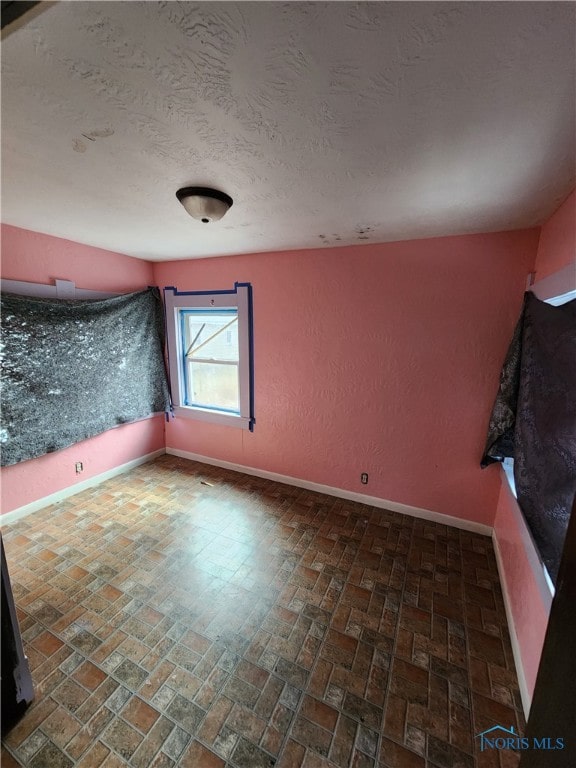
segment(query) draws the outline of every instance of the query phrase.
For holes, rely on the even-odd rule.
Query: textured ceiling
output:
[[[468,3],[67,2],[53,4],[5,39],[2,51],[2,219],[7,223],[154,260],[362,243],[519,228],[541,223],[574,187],[575,51],[575,4],[547,2]],[[216,186],[234,197],[234,205],[222,221],[207,226],[191,219],[176,200],[175,190],[190,184]]]

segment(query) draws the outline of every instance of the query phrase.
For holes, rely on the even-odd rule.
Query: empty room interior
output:
[[[2,282],[2,768],[574,768],[576,764],[576,522],[570,522],[576,488],[576,3],[570,2],[2,2],[1,278]]]

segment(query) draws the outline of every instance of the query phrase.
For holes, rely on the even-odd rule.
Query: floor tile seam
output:
[[[91,658],[87,656],[79,650],[75,648],[65,641],[62,641],[66,647],[73,648],[72,656],[75,652],[83,658],[74,669],[71,673],[67,673],[61,670],[65,675],[65,679],[58,684],[54,690],[60,686],[67,679],[71,680],[78,685],[85,691],[89,694],[88,698],[92,695],[97,693],[99,686],[95,689],[91,690],[87,688],[79,681],[74,678],[74,673],[83,663],[87,661],[92,664],[100,671],[106,675],[106,677],[111,679],[115,682],[118,683],[118,687],[123,688],[131,692],[131,699],[133,696],[137,696],[142,699],[145,703],[149,703],[147,699],[142,696],[142,687],[145,683],[145,679],[136,691],[131,691],[126,682],[122,680],[118,677],[114,675],[114,670],[110,672],[103,668],[101,664],[95,661]],[[162,663],[166,661],[171,661],[167,657],[163,656],[158,661],[154,667],[150,670],[146,670],[142,667],[141,667],[135,662],[131,662],[147,673],[147,678],[152,676],[157,669]],[[49,673],[46,678],[43,678],[41,682],[58,669],[61,669],[59,664],[56,668]],[[117,689],[117,687],[104,702],[103,701],[101,706],[104,706],[106,702],[113,694]],[[175,668],[185,669],[174,663]],[[128,657],[124,657],[125,660],[132,661]],[[58,704],[60,706],[65,706],[58,702],[54,699]],[[48,695],[50,698],[53,692],[53,690]],[[104,685],[105,681],[104,679],[100,685]],[[151,702],[149,705],[156,709]],[[115,648],[111,653],[117,652]],[[161,684],[163,685],[167,682],[165,681]],[[174,693],[179,693],[175,689]],[[65,658],[64,662],[60,662],[63,663],[67,660]],[[119,665],[123,662],[119,662]],[[164,714],[161,711],[160,714]],[[57,639],[61,639],[60,637]],[[201,707],[198,708],[202,709]]]
[[[115,678],[113,674],[110,674],[110,678],[111,677],[116,680],[118,678]],[[322,646],[320,646],[318,653],[320,653],[320,650]],[[122,680],[122,684],[124,684],[123,682]]]
[[[134,635],[132,635],[128,632],[125,632],[122,628],[123,625],[132,618],[134,618],[134,614],[128,614],[125,620],[119,625],[106,638],[100,638],[97,634],[97,630],[93,631],[80,627],[78,631],[85,631],[97,638],[100,642],[97,647],[99,647],[105,643],[109,637],[111,637],[115,632],[122,631],[126,635],[126,639],[131,638],[141,643],[147,647],[151,653],[154,649],[158,643],[150,647],[145,641],[145,639],[156,627],[149,625],[145,622],[138,619],[143,624],[150,627],[150,631],[145,635],[144,639],[139,638]],[[32,618],[34,622],[38,624],[55,636],[60,640],[66,645],[73,648],[77,652],[82,653],[81,651],[75,648],[69,640],[63,638],[63,633],[66,628],[62,631],[56,630],[52,627],[47,625],[43,622],[35,617],[34,614],[27,612],[27,615]],[[84,606],[82,602],[77,605],[84,607],[86,612],[90,612],[95,613],[93,610]],[[80,616],[73,620],[68,626],[75,624],[80,619],[83,614],[80,614]],[[110,624],[111,620],[103,622],[105,624]],[[119,613],[125,609],[120,609],[116,612]],[[60,618],[64,618],[67,614],[63,614]],[[111,619],[115,618],[113,616]],[[59,621],[60,619],[56,620]]]
[[[16,748],[9,745],[3,740],[1,742],[2,746],[16,761],[20,765],[26,768],[26,764],[19,758],[16,752]],[[26,738],[28,738],[34,734],[39,730],[40,726],[37,726],[31,734]],[[34,757],[36,753],[35,751]]]
[[[121,713],[110,710],[114,716],[106,725],[97,736],[91,739],[88,745],[82,754],[75,761],[66,751],[66,747],[59,748],[72,760],[74,765],[79,762],[88,750],[97,742],[101,742],[122,760],[130,764],[132,761],[132,757],[127,761],[118,753],[116,749],[106,742],[102,738],[114,719],[118,719],[126,725],[135,730],[137,734],[143,736],[141,741],[133,754],[139,749],[153,728],[157,721],[151,726],[149,731],[145,734],[132,723],[126,720]],[[170,722],[173,726],[170,732],[162,742],[147,765],[151,765],[156,757],[161,752],[165,742],[177,727],[189,736],[189,743],[198,737],[192,734],[172,717],[165,712],[157,710],[162,717]],[[199,729],[205,718],[208,713],[203,710],[204,714],[197,729]],[[137,694],[134,694],[125,702],[124,707],[128,704],[131,698]],[[102,707],[106,706],[104,701]],[[70,744],[71,739],[66,745]]]
[[[420,607],[419,605],[402,601],[406,605],[417,608],[420,611],[430,614],[431,616],[440,615],[448,621],[450,620],[457,621],[464,626],[468,626],[465,619],[461,621],[450,618],[436,612],[431,608]],[[487,607],[472,601],[466,601],[462,600],[463,605],[478,606],[476,607],[482,608]],[[507,625],[505,619],[501,622],[499,622],[499,627],[502,628],[507,629]],[[346,583],[350,583],[354,586],[360,586],[352,582],[347,581]],[[493,637],[498,637],[495,635],[490,635],[490,633],[484,632]],[[444,595],[442,596],[448,597],[448,595]],[[487,610],[495,610],[489,608]],[[477,629],[476,627],[472,627],[473,629]],[[477,630],[481,632],[485,630]]]
[[[70,680],[80,687],[84,691],[88,693],[88,698],[83,703],[87,702],[92,695],[96,693],[99,687],[105,683],[104,679],[102,682],[96,689],[89,689],[70,674],[60,670],[65,676],[65,678],[49,692],[48,696],[51,697],[58,687],[63,684],[66,680]],[[77,717],[75,712],[71,710],[67,710],[80,722],[82,722]],[[65,708],[65,705],[61,703],[56,699],[54,699],[59,705]],[[77,666],[74,671],[80,667],[83,662],[80,662]],[[83,659],[86,661],[91,661],[88,659]],[[60,664],[59,666],[55,669],[60,669]],[[105,676],[109,677],[108,672]],[[54,669],[50,674],[56,671]],[[105,705],[104,701],[101,706]],[[84,726],[86,723],[82,723]],[[47,679],[47,677],[42,680]],[[111,696],[113,692],[109,695]]]
[[[50,714],[45,717],[21,743],[19,746],[36,734],[40,733],[69,759],[75,764],[78,761],[74,759],[66,752],[66,748],[79,732],[86,724],[81,722],[76,716],[74,712],[67,710],[68,714],[72,716],[81,727],[66,743],[64,746],[60,746],[46,733],[41,729],[46,720],[63,705],[55,699],[51,699],[58,705]],[[12,748],[2,739],[2,744],[15,758],[18,762],[22,763],[22,759],[16,753],[17,748]],[[39,747],[30,759],[31,761],[37,753],[42,747]],[[92,739],[87,748],[93,744],[96,739]]]
[[[68,656],[46,675],[45,677],[41,678],[40,683],[47,679],[51,674],[61,667],[61,664],[65,663],[67,659],[75,653],[83,657],[83,658],[74,669],[74,672],[84,661],[88,661],[109,677],[109,673],[105,671],[107,670],[101,669],[99,665],[80,650],[71,645],[68,641],[62,638],[60,633],[50,629],[49,632],[62,642],[62,646],[72,650],[72,653]],[[40,666],[54,656],[61,648],[45,658],[45,660]],[[72,678],[72,674],[61,670],[67,678]],[[32,644],[24,641],[24,649],[26,652],[26,646]],[[33,683],[34,681],[34,672],[40,667],[36,667],[32,672]],[[43,626],[41,622],[35,622]],[[85,687],[80,683],[79,683],[83,689]],[[94,693],[96,691],[89,691],[90,693]],[[39,684],[34,683],[35,687]]]
[[[115,755],[121,760],[123,765],[131,765],[133,756],[142,744],[144,740],[139,744],[132,754],[129,760],[126,760],[116,749],[107,742],[102,739],[103,736],[108,727],[109,723],[104,730],[96,737],[91,741],[86,749],[78,759],[73,761],[73,768],[80,762],[94,744],[99,743],[103,744],[111,753]],[[158,755],[161,750],[161,746],[154,754],[154,758],[148,762],[144,768],[148,768],[153,763],[153,759]],[[104,759],[107,760],[108,756]]]
[[[180,759],[191,742],[194,740],[195,736],[190,734],[177,724],[175,724],[173,720],[164,713],[159,713],[166,719],[177,727],[185,731],[190,738],[187,743],[178,759],[174,761],[175,766]],[[148,768],[148,766],[152,765],[157,756],[161,753],[164,745],[169,736],[175,731],[173,727],[170,732],[159,746],[147,764],[147,765],[142,768]],[[148,734],[146,734],[134,753],[137,751],[144,742]],[[128,762],[132,764],[132,759]],[[155,726],[152,726],[151,730]]]
[[[338,598],[331,612],[330,622],[327,626],[327,631],[321,642],[315,655],[308,679],[311,680],[317,667],[321,657],[321,651],[327,642],[327,636],[333,617],[336,613],[343,599],[344,589],[338,593]],[[294,713],[292,721],[282,742],[279,754],[280,755],[283,751],[290,738],[300,744],[298,740],[291,735],[295,724],[301,712],[305,696],[307,695],[308,683],[306,689],[302,691],[302,695]],[[328,750],[329,756],[336,734],[336,727],[335,727],[332,733]],[[338,709],[338,717],[337,724],[341,716],[345,716],[343,712]],[[356,742],[357,735],[354,740],[354,745]],[[324,702],[324,696],[320,701]],[[352,750],[355,748],[353,744]]]
[[[400,597],[395,627],[392,651],[390,654],[390,665],[386,683],[383,701],[383,709],[382,718],[378,734],[376,754],[375,758],[376,764],[379,764],[381,755],[384,736],[384,729],[386,717],[388,700],[391,690],[392,676],[398,641],[398,637],[400,629],[401,609],[403,602],[402,598],[405,590],[408,576],[408,569],[406,565],[403,572],[403,577],[402,588],[398,590]],[[404,736],[406,732],[408,712],[407,710],[404,720]],[[411,528],[410,541],[411,543],[414,533],[414,523]],[[407,561],[410,549],[410,545],[404,559]]]
[[[477,760],[474,747],[476,715],[476,709],[474,701],[473,690],[472,672],[470,663],[467,663],[467,682],[470,717],[470,734],[472,738],[473,764],[477,766]],[[462,622],[464,629],[465,653],[466,659],[470,662],[471,656],[469,637],[468,625],[466,621]],[[463,532],[460,532],[459,539],[460,547],[461,569],[464,565],[464,557],[462,543]],[[450,720],[448,723],[448,740],[450,744]],[[462,592],[465,592],[464,580],[462,582]],[[450,694],[448,694],[448,707],[450,707]],[[427,744],[426,756],[428,757],[428,746]]]
[[[270,757],[270,760],[273,760],[275,765],[281,755],[281,751],[275,756],[258,744],[255,744],[245,736],[231,728],[228,729],[238,737],[237,741],[230,755],[226,758],[216,751],[213,744],[211,745],[198,735],[193,735],[191,741],[185,749],[189,748],[191,743],[195,741],[200,744],[211,753],[216,755],[225,762],[226,766],[230,766],[232,768],[236,768],[237,764],[232,761],[232,755],[237,748],[239,739],[243,738],[247,741],[253,744],[260,750]],[[175,763],[174,768],[178,768],[181,764],[181,761],[187,756],[184,750]]]
[[[2,742],[2,746],[7,750],[20,766],[24,768],[28,768],[28,763],[33,760],[36,755],[44,745],[41,745],[34,753],[31,757],[29,761],[25,761],[17,755],[16,751],[12,748],[8,746],[5,742]],[[38,727],[30,734],[28,738],[39,732],[48,739],[49,743],[54,743],[42,732],[40,730],[40,726],[36,726]],[[59,749],[57,745],[53,744]]]

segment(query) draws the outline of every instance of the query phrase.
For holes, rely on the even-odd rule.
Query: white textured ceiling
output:
[[[547,2],[458,3],[66,2],[53,4],[4,40],[2,52],[2,219],[7,223],[154,260],[362,243],[519,228],[541,223],[574,187],[575,49],[575,4]],[[191,219],[174,197],[177,188],[192,184],[216,186],[234,197],[234,206],[221,222],[205,225]]]

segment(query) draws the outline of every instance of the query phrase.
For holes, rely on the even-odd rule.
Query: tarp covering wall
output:
[[[169,409],[169,395],[163,356],[164,322],[159,289],[150,288],[143,291],[102,300],[65,300],[36,298],[5,294],[1,298],[2,324],[1,362],[2,368],[2,422],[0,437],[2,466],[9,465],[55,451],[105,431],[117,425],[137,420]]]

